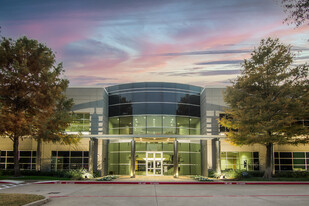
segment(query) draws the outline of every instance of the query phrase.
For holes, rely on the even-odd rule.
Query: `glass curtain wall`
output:
[[[178,154],[179,158],[178,162],[179,166],[179,175],[201,175],[201,148],[200,143],[178,143]]]
[[[200,118],[194,117],[187,117],[167,115],[148,115],[146,116],[140,115],[137,116],[113,117],[109,118],[109,134],[149,134],[158,135],[162,134],[167,135],[200,135]]]
[[[121,143],[109,143],[108,148],[109,153],[108,156],[108,174],[113,175],[129,175],[130,168],[131,150],[131,143],[129,142],[125,142]]]

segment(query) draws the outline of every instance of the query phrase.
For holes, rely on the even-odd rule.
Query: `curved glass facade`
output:
[[[144,83],[135,83],[125,84],[108,87],[107,90],[109,94],[109,134],[169,134],[173,135],[177,134],[182,135],[195,135],[200,134],[200,93],[202,89],[201,87],[194,86],[183,84],[152,82],[146,82]]]

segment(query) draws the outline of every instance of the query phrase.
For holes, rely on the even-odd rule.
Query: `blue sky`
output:
[[[240,73],[242,60],[250,57],[250,51],[257,46],[262,38],[277,37],[284,43],[293,45],[294,51],[298,52],[296,63],[304,63],[309,55],[308,48],[309,28],[307,24],[297,28],[293,25],[283,24],[285,14],[279,0],[228,0],[224,1],[198,0],[185,1],[181,0],[115,0],[111,1],[87,0],[45,0],[2,0],[0,11],[1,36],[16,38],[24,35],[38,40],[54,50],[58,61],[62,62],[66,71],[65,75],[70,81],[70,85],[95,86],[99,85],[106,86],[120,83],[146,81],[159,81],[188,83],[202,86],[213,85],[226,85]]]

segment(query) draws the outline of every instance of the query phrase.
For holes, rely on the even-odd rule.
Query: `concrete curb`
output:
[[[24,206],[40,206],[47,203],[49,200],[50,202],[50,198],[49,197],[45,197],[44,199],[33,202],[23,205]]]
[[[117,182],[105,181],[107,182],[99,181],[50,181],[46,182],[37,182],[33,184],[144,184],[151,185],[166,184],[173,185],[171,184],[180,185],[203,185],[207,184],[214,185],[212,184],[221,185],[309,185],[309,182],[238,182],[234,181],[232,182],[228,181],[216,182],[152,182],[148,181],[142,182],[143,181],[137,182]]]

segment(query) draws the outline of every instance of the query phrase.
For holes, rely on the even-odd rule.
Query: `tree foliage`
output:
[[[285,20],[285,22],[296,24],[296,26],[299,26],[309,19],[309,0],[282,0],[282,4],[286,13],[288,13],[288,17]]]
[[[14,166],[16,176],[19,172],[18,149],[19,140],[23,138],[30,137],[34,138],[38,140],[68,143],[76,142],[78,140],[73,136],[67,135],[63,132],[69,124],[71,120],[69,113],[73,103],[72,100],[66,99],[64,91],[67,87],[69,82],[61,77],[64,71],[61,64],[56,64],[55,55],[51,49],[42,44],[28,38],[23,37],[15,41],[11,39],[2,38],[0,46],[0,135],[11,139],[14,143]]]
[[[226,133],[228,140],[237,145],[248,145],[257,143],[262,144],[271,149],[273,144],[292,144],[305,143],[309,141],[309,127],[304,126],[302,120],[306,119],[309,120],[309,90],[308,65],[292,66],[294,56],[291,52],[291,46],[280,43],[278,39],[273,39],[270,38],[261,40],[259,47],[254,49],[250,59],[246,59],[242,65],[243,69],[240,76],[237,77],[232,86],[228,87],[225,92],[225,101],[228,107],[226,111],[228,118],[224,118],[219,122],[230,131]],[[272,165],[266,165],[268,169]]]

